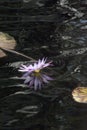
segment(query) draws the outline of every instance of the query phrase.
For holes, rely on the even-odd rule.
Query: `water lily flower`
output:
[[[50,66],[52,62],[47,62],[47,59],[45,58],[44,57],[41,61],[39,58],[38,62],[34,63],[33,65],[29,65],[27,66],[22,64],[19,70],[19,71],[24,73],[22,77],[22,79],[26,80],[24,82],[26,85],[27,83],[29,87],[32,88],[33,86],[34,90],[41,89],[42,86],[44,86],[42,85],[46,83],[47,84],[50,82],[48,81],[54,80],[46,74],[45,73],[43,70],[45,68]]]

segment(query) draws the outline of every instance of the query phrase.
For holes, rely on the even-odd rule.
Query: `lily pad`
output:
[[[83,103],[87,103],[87,88],[85,87],[78,87],[76,88],[72,91],[72,94],[73,98],[76,102]]]
[[[1,48],[10,49],[14,49],[16,46],[16,42],[14,38],[8,34],[6,33],[0,32],[0,46]],[[4,57],[5,55],[6,57],[5,51],[4,53],[1,49],[0,51],[0,58]]]

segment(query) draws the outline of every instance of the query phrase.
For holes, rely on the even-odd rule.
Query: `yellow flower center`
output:
[[[40,69],[38,69],[34,71],[34,75],[38,77],[40,76]]]
[[[40,71],[40,69],[38,69],[34,71],[36,72],[34,73],[39,73]]]

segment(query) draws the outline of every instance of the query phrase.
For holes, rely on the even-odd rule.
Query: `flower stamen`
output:
[[[40,73],[40,69],[37,69],[33,72]]]

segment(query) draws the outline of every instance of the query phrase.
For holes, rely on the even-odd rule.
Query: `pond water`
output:
[[[78,130],[76,129],[83,130],[87,130],[87,104],[84,104],[75,102],[72,96],[72,90],[78,86],[79,84],[85,86],[87,85],[87,53],[86,55],[87,47],[87,0],[82,1],[78,0],[77,1],[49,0],[17,0],[13,1],[9,0],[0,0],[0,32],[8,33],[10,35],[14,37],[17,43],[15,50],[26,55],[38,60],[39,58],[48,57],[48,59],[53,61],[53,65],[51,68],[51,75],[56,79],[45,86],[40,90],[35,91],[32,89],[30,89],[24,85],[23,81],[18,78],[22,75],[18,71],[18,64],[25,63],[29,63],[28,59],[13,53],[7,53],[7,57],[0,59],[0,130]]]

